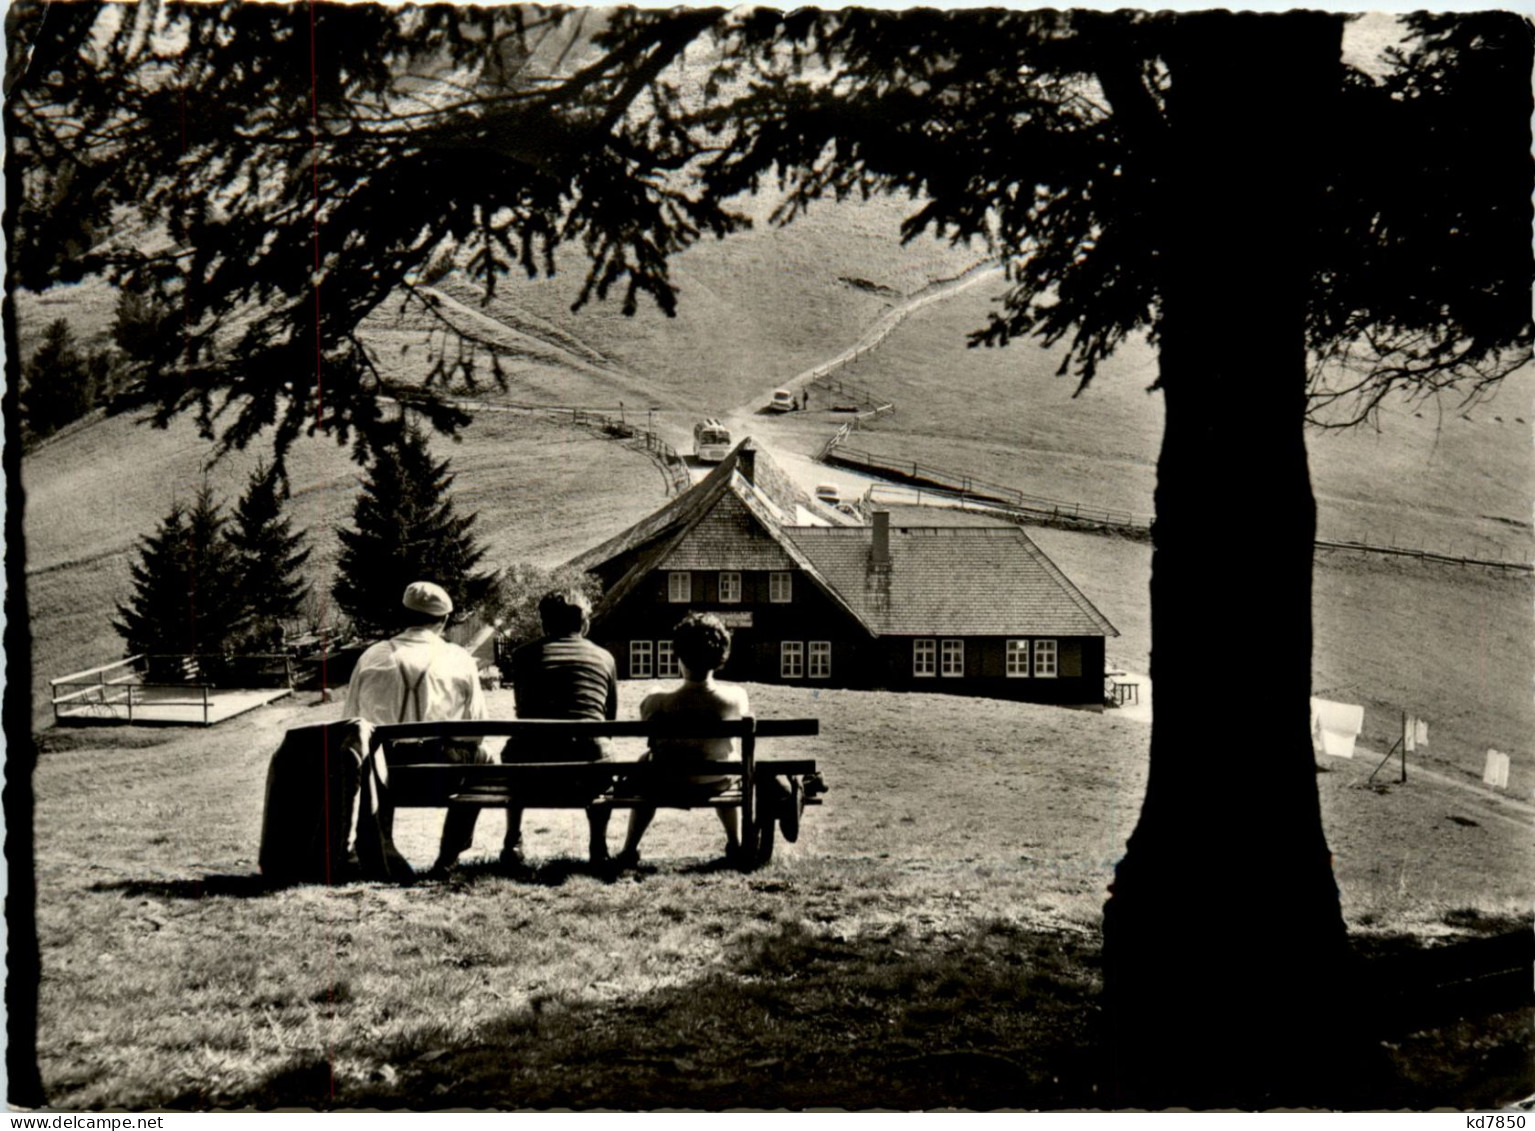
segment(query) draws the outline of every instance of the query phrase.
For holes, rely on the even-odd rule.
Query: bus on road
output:
[[[694,455],[699,462],[717,463],[725,459],[731,449],[731,432],[719,420],[711,418],[696,424],[694,430]]]

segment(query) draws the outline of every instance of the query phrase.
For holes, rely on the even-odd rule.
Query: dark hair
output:
[[[591,611],[591,604],[587,597],[575,587],[549,591],[539,601],[539,613],[544,632],[552,636],[566,635],[582,632]]]
[[[673,633],[673,648],[676,658],[691,671],[699,674],[719,668],[729,658],[731,638],[730,632],[718,616],[711,613],[691,613],[678,623]]]

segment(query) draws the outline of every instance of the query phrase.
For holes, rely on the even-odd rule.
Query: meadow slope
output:
[[[965,336],[983,326],[1000,293],[993,287],[976,287],[912,314],[881,346],[845,369],[843,374],[894,403],[896,410],[869,423],[847,443],[885,458],[918,462],[1010,486],[1029,494],[1150,515],[1163,413],[1160,397],[1146,391],[1156,378],[1156,354],[1144,341],[1126,341],[1084,390],[1073,377],[1058,375],[1065,347],[1047,349],[1028,339],[1001,349],[968,349]],[[1321,538],[1353,539],[1527,562],[1535,552],[1529,502],[1535,497],[1535,409],[1535,366],[1525,366],[1477,406],[1460,406],[1453,394],[1422,404],[1394,398],[1382,406],[1377,426],[1307,432]],[[1223,521],[1257,520],[1263,516],[1237,511]],[[1244,472],[1260,480],[1265,469],[1254,467]]]
[[[53,731],[38,771],[39,919],[44,961],[40,1050],[50,1103],[63,1108],[318,1105],[502,1106],[1081,1106],[1094,1104],[1098,932],[1106,884],[1140,805],[1148,730],[1127,718],[964,698],[749,685],[755,712],[766,717],[819,716],[820,737],[775,741],[776,753],[817,757],[831,786],[822,807],[807,811],[801,838],[752,876],[719,867],[719,827],[709,814],[662,813],[646,840],[643,869],[609,882],[584,867],[585,820],[578,812],[531,812],[523,827],[535,877],[515,882],[489,868],[502,831],[500,814],[484,814],[463,875],[450,883],[266,890],[254,875],[266,758],[288,726],[335,717],[336,705],[277,704],[215,732]],[[1529,908],[1531,847],[1523,829],[1429,783],[1370,790],[1365,762],[1336,764],[1317,777],[1350,927],[1363,942],[1412,936],[1447,941],[1498,928]],[[1529,1082],[1527,1050],[1517,1034],[1436,1066],[1433,1086],[1392,1093],[1408,1106],[1520,1095]],[[441,817],[420,811],[400,815],[397,842],[418,866],[431,861]],[[625,684],[620,711],[631,716],[650,685]],[[1229,735],[1214,759],[1241,756],[1241,735]],[[491,710],[510,713],[510,693],[496,692]]]

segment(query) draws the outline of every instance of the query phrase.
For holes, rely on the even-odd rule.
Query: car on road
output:
[[[785,412],[792,411],[798,406],[794,394],[789,390],[780,388],[775,390],[767,407],[770,412]]]
[[[833,508],[837,508],[841,502],[840,489],[834,484],[824,483],[815,487],[814,496],[817,501]]]

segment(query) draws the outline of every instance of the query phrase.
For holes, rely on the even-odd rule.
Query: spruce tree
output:
[[[270,648],[281,644],[282,622],[297,616],[310,590],[300,571],[310,556],[304,531],[292,532],[290,519],[282,515],[283,500],[279,475],[262,461],[253,472],[245,492],[237,504],[227,538],[232,549],[244,611],[243,643],[255,648]]]
[[[89,411],[93,404],[93,375],[85,357],[78,350],[72,330],[66,320],[58,319],[48,324],[43,343],[27,363],[22,400],[26,426],[35,437],[45,437]]]
[[[202,487],[190,508],[177,500],[154,534],[141,538],[140,560],[131,567],[134,593],[128,604],[119,604],[114,628],[125,640],[129,654],[170,655],[216,655],[227,651],[243,622],[242,599],[234,552],[225,534],[226,520],[209,487]]]
[[[450,492],[454,479],[447,460],[434,462],[423,434],[413,425],[402,425],[390,441],[379,446],[354,507],[354,528],[338,531],[342,545],[333,597],[364,635],[384,635],[396,627],[403,591],[412,581],[429,580],[441,585],[453,599],[455,621],[495,599],[500,579],[494,572],[474,572],[485,552],[471,533],[476,515],[458,516]]]

